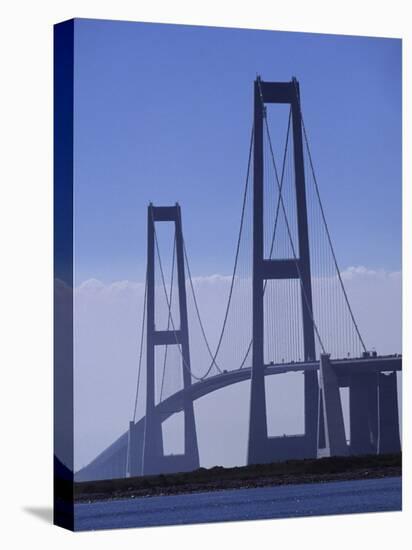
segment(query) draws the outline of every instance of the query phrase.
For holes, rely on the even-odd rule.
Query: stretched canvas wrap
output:
[[[55,524],[74,530],[85,530],[401,510],[401,40],[395,39],[81,19],[73,19],[54,26],[54,339],[54,428]]]

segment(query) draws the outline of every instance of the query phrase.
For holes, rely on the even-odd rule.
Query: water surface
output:
[[[86,530],[167,525],[277,518],[357,513],[402,510],[401,477],[348,481],[229,490],[191,494],[149,497],[89,503],[80,503],[75,505],[75,530]]]

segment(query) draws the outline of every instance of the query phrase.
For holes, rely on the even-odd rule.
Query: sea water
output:
[[[278,486],[258,488],[228,490],[167,496],[143,497],[88,503],[79,503],[75,505],[75,530],[89,530],[214,522],[342,514],[401,510],[402,500],[401,477],[390,478]]]

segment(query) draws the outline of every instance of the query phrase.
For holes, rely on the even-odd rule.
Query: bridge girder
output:
[[[75,474],[75,480],[84,480],[125,476],[125,467],[129,432],[125,432],[115,442],[96,457],[91,463]],[[356,374],[394,372],[402,370],[402,356],[388,356],[384,357],[334,360],[330,362],[338,373],[339,387],[349,387],[350,381]],[[190,398],[194,401],[204,396],[224,388],[251,379],[251,367],[236,371],[230,371],[193,384],[188,391],[192,394]],[[310,362],[308,363],[280,364],[276,365],[265,365],[265,376],[270,376],[282,374],[289,372],[303,372],[308,369],[316,372],[319,368],[319,362]],[[160,403],[156,407],[163,421],[182,409],[184,400],[181,390]],[[145,418],[144,416],[135,425],[137,440],[143,433]]]

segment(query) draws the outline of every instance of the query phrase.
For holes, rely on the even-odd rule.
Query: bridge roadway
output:
[[[127,458],[128,432],[126,432],[94,459],[91,463],[75,473],[75,480],[80,481],[94,479],[102,479],[110,477],[121,477],[120,472],[125,471]],[[395,355],[358,358],[350,358],[330,360],[339,378],[339,387],[348,387],[352,374],[402,371],[402,356],[396,353]],[[208,394],[231,385],[250,379],[252,370],[250,366],[239,370],[227,371],[194,383],[189,390],[191,399],[196,400]],[[265,365],[265,376],[269,376],[294,372],[301,372],[319,370],[319,361],[311,362],[297,362]],[[157,409],[163,421],[183,409],[184,390],[180,390],[158,404]],[[136,431],[143,433],[145,416],[136,423]]]

